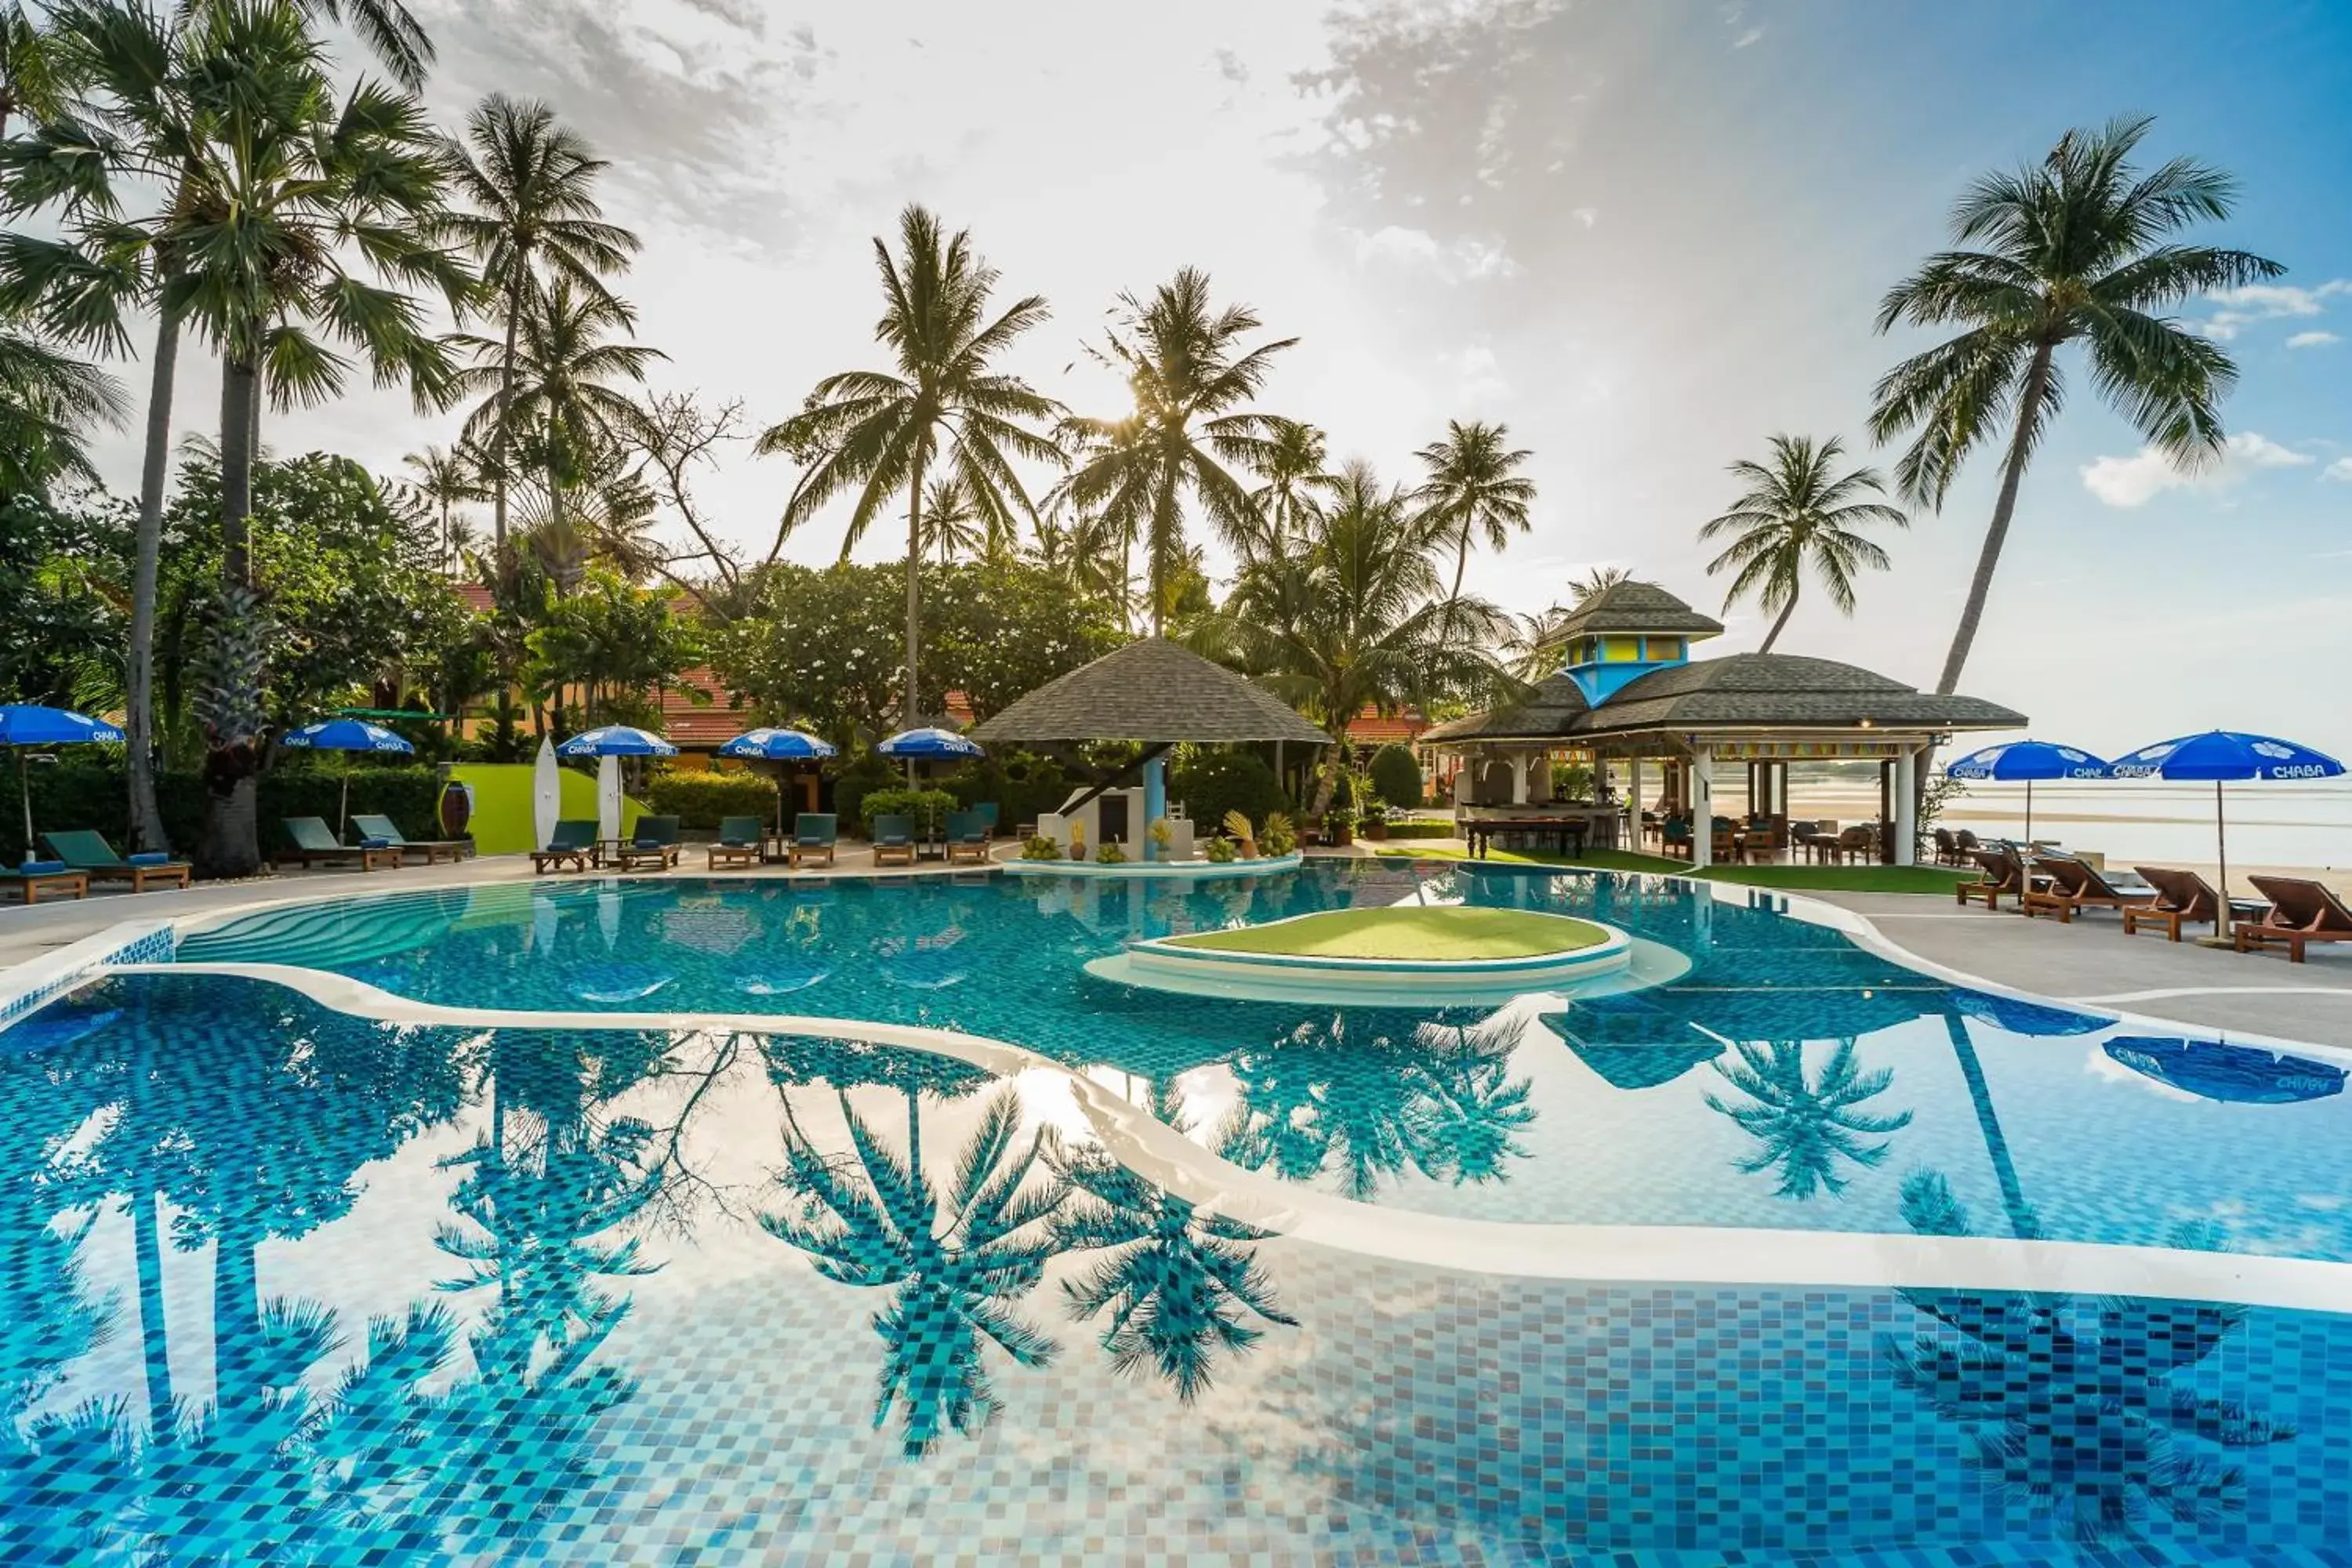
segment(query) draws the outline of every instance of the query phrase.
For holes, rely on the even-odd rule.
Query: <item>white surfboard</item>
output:
[[[599,835],[602,839],[611,841],[620,837],[623,811],[623,796],[619,758],[608,755],[599,758],[597,786]]]
[[[534,847],[546,846],[551,838],[561,814],[561,773],[551,741],[543,737],[533,766],[533,802]]]

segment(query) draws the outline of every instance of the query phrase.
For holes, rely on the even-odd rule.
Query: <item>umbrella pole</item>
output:
[[[2026,782],[2025,799],[2025,816],[2024,837],[2029,849],[2032,843],[2032,797],[2033,781],[2029,778]]]
[[[28,775],[25,757],[25,748],[12,745],[11,750],[16,753],[20,786],[20,795],[23,810],[24,837],[23,861],[28,863],[37,858],[34,839],[33,818],[30,807]]]
[[[2219,906],[2216,916],[2216,941],[2230,939],[2231,933],[2231,898],[2228,883],[2225,824],[2223,807],[2223,782],[2217,778],[2215,784],[2218,870],[2218,884]]]
[[[342,773],[339,809],[338,841],[342,842],[348,839],[348,792],[351,774],[351,765],[347,758]]]

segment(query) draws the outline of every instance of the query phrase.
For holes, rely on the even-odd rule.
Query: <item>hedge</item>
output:
[[[945,790],[893,788],[868,791],[862,796],[859,820],[864,836],[871,840],[876,818],[886,814],[909,816],[917,836],[937,837],[941,834],[948,813],[960,809],[956,795]]]
[[[1416,807],[1423,804],[1423,786],[1421,768],[1412,752],[1406,746],[1392,742],[1381,745],[1372,755],[1368,771],[1374,794],[1378,799],[1391,806]]]
[[[778,812],[778,790],[774,779],[756,773],[669,770],[653,775],[643,787],[648,808],[654,814],[677,816],[684,829],[716,831],[726,816],[752,816],[772,824]]]
[[[1386,837],[1393,840],[1444,838],[1454,837],[1458,831],[1454,824],[1447,822],[1414,821],[1391,821],[1383,825]]]
[[[1199,752],[1174,771],[1169,784],[1170,797],[1182,803],[1198,833],[1220,833],[1227,813],[1239,809],[1253,824],[1262,824],[1269,813],[1288,810],[1290,805],[1271,768],[1257,757],[1244,752]]]
[[[130,849],[127,771],[120,756],[84,749],[28,769],[36,830],[95,828],[124,853]],[[438,839],[437,806],[443,783],[436,767],[361,763],[350,771],[350,810],[390,816],[405,836]],[[280,847],[279,818],[313,815],[336,824],[344,774],[341,763],[321,764],[304,760],[266,772],[257,781],[257,816],[264,856]],[[203,830],[205,787],[199,772],[173,770],[157,780],[158,805],[172,847],[183,855],[194,852]],[[16,865],[24,856],[21,808],[11,779],[0,787],[8,809],[0,810],[0,863]]]

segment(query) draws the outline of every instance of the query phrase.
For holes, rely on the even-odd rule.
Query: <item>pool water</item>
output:
[[[1640,1564],[2352,1564],[2352,1315],[2039,1289],[1607,1283],[1446,1267],[1321,1246],[1199,1208],[1113,1155],[1058,1071],[1004,1076],[925,1051],[758,1028],[442,1026],[364,1020],[259,978],[142,973],[100,982],[0,1036],[0,1563],[1520,1563]],[[258,916],[185,942],[182,957],[299,963],[449,1005],[614,1012],[713,1010],[949,1024],[1024,1045],[1295,1190],[1439,1216],[2111,1241],[2341,1261],[2352,1246],[2338,1058],[2189,1039],[1939,984],[1768,900],[1637,879],[1379,869],[1150,896],[996,884],[795,891],[689,881],[399,899]],[[1087,980],[1077,967],[1133,935],[1421,896],[1511,903],[1595,917],[1685,952],[1692,967],[1667,984],[1462,1012],[1173,1002]]]

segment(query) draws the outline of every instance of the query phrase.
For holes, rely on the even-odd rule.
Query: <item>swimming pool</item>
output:
[[[373,1018],[238,973],[122,974],[0,1034],[0,1384],[9,1402],[0,1560],[135,1563],[154,1551],[250,1562],[1293,1561],[1750,1563],[2341,1563],[2352,1526],[2352,1320],[2322,1310],[2352,1253],[2352,1172],[2339,1058],[2188,1037],[1944,983],[1772,898],[1670,880],[1351,865],[1219,888],[1129,889],[1097,884],[662,882],[503,886],[256,912],[183,940],[188,963],[292,963],[383,992]],[[1506,903],[1595,918],[1687,955],[1667,979],[1486,1008],[1363,1010],[1149,996],[1088,978],[1083,965],[1135,937],[1402,898]],[[2072,1268],[2143,1257],[2194,1300],[2066,1287]],[[1725,1260],[1685,1275],[1636,1255],[1681,1237]],[[966,1053],[951,1029],[1023,1048]],[[1501,1237],[1474,1260],[1448,1240]]]

